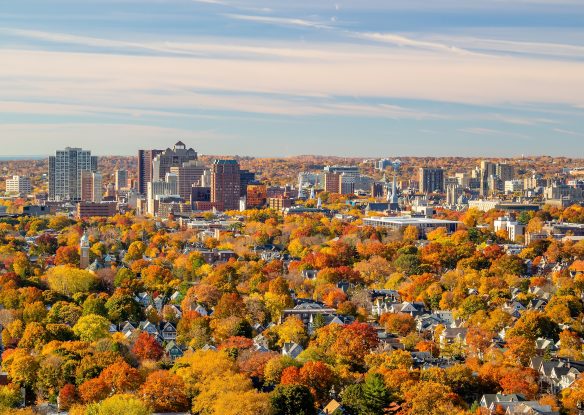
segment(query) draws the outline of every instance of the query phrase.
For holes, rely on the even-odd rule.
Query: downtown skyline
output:
[[[236,154],[262,157],[313,154],[368,157],[382,154],[461,156],[579,155],[584,153],[584,75],[584,6],[575,1],[486,1],[470,5],[457,0],[438,1],[429,6],[419,1],[365,1],[280,4],[263,1],[83,1],[60,0],[49,5],[37,0],[7,4],[0,15],[0,143],[4,145],[1,156],[50,154],[52,149],[80,143],[98,155],[134,155],[137,148],[155,148],[182,138],[206,154]]]

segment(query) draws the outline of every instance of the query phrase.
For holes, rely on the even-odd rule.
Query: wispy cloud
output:
[[[584,133],[574,131],[570,130],[555,128],[557,129],[553,129],[553,131],[561,134],[566,135],[578,137],[584,137]]]
[[[442,43],[414,39],[409,37],[390,33],[365,33],[349,32],[351,36],[358,38],[379,42],[386,43],[401,47],[408,47],[444,52],[460,54],[471,54],[474,53],[455,46],[453,46]]]
[[[247,21],[280,26],[289,26],[306,28],[329,29],[334,28],[327,22],[322,22],[299,18],[281,17],[254,15],[236,14],[228,13],[223,16],[236,20]]]
[[[502,137],[509,137],[523,139],[529,139],[530,137],[524,134],[516,133],[508,131],[505,131],[487,128],[477,127],[458,129],[458,131],[463,133],[483,136]]]

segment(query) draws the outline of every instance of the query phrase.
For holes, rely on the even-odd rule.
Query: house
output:
[[[508,406],[506,410],[505,415],[559,415],[559,411],[553,411],[550,405],[542,405],[535,401],[528,401],[524,402],[516,402],[512,403]]]
[[[425,314],[427,311],[424,302],[404,302],[402,303],[392,304],[388,309],[390,313],[400,313],[409,314],[414,317]]]
[[[171,341],[176,340],[177,335],[177,331],[175,327],[172,323],[168,322],[160,324],[163,325],[159,331],[164,341]]]
[[[305,279],[313,280],[316,279],[317,273],[318,275],[318,270],[302,270],[301,276]]]
[[[337,401],[333,399],[319,412],[319,415],[342,415],[346,413],[342,405]]]
[[[303,347],[298,344],[294,342],[285,342],[282,348],[282,355],[291,357],[295,359],[299,356],[298,355],[304,351]]]
[[[289,316],[295,316],[301,319],[306,326],[311,325],[315,316],[321,314],[319,315],[333,314],[336,310],[332,308],[325,307],[322,303],[315,302],[309,301],[311,302],[303,302],[297,305],[291,309],[287,309],[283,310],[281,318],[281,322],[285,321]]]
[[[152,300],[151,296],[146,292],[141,292],[143,293],[138,293],[135,297],[136,302],[137,302],[144,308],[151,304]]]
[[[453,328],[449,327],[444,329],[440,335],[439,341],[440,340],[440,345],[455,344],[463,345],[467,343],[466,342],[467,328]]]
[[[514,402],[519,402],[526,401],[526,399],[523,395],[519,394],[484,394],[481,398],[479,403],[482,408],[487,408],[488,410],[496,409],[497,404],[506,404]],[[494,413],[494,410],[488,413]]]
[[[170,341],[165,347],[165,351],[168,357],[173,361],[183,356],[183,354],[184,354],[182,350],[174,341]]]

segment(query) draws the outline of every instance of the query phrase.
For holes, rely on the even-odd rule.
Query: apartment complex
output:
[[[81,176],[83,171],[97,172],[97,156],[91,156],[91,151],[83,150],[80,148],[73,148],[67,147],[66,149],[57,151],[55,156],[49,156],[49,167],[48,171],[49,187],[49,201],[81,201],[82,185]]]
[[[26,195],[30,194],[32,190],[30,178],[24,176],[20,176],[16,175],[9,179],[6,180],[6,193],[11,194],[22,195]]]

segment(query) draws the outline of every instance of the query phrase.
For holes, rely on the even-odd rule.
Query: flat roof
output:
[[[364,220],[370,220],[378,222],[400,224],[404,225],[413,224],[457,224],[461,222],[456,221],[436,219],[431,218],[411,217],[371,217],[369,218],[364,218]]]

